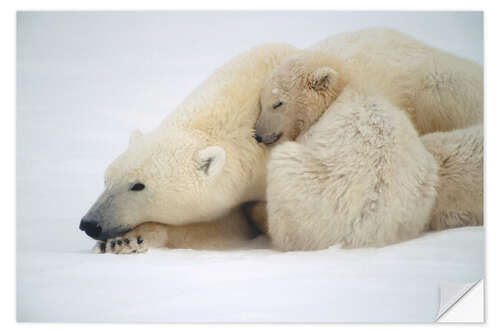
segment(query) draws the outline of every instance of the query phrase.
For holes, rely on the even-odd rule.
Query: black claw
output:
[[[124,241],[127,246],[130,242],[131,241],[127,238],[125,239],[124,240]]]
[[[122,240],[118,240],[117,243],[120,247],[122,244]]]
[[[137,239],[137,243],[140,244],[144,243],[143,242],[143,240],[141,236],[140,235]]]
[[[105,252],[106,244],[103,242],[101,242],[99,246],[100,247],[100,251],[103,253]]]
[[[114,249],[115,245],[115,241],[112,241],[111,244],[111,248]]]

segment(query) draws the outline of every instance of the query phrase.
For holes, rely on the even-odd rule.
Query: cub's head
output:
[[[305,51],[293,56],[286,60],[268,76],[262,88],[260,101],[261,107],[261,113],[256,125],[256,140],[268,144],[272,144],[281,140],[293,140],[300,134],[314,124],[340,93],[345,84],[345,78],[340,69],[339,61],[330,55],[311,51]]]
[[[102,240],[122,234],[142,223],[151,221],[175,225],[209,220],[223,214],[233,201],[240,200],[226,180],[232,177],[226,173],[231,169],[226,162],[226,151],[223,147],[211,144],[203,134],[174,128],[157,130],[145,135],[138,132],[132,134],[128,149],[109,166],[105,173],[105,187],[103,192],[81,221],[80,228],[92,238]]]

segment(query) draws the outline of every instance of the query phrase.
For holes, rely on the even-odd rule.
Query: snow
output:
[[[482,14],[478,13],[318,12],[203,12],[54,13],[18,13],[17,36],[17,195],[17,317],[19,321],[93,322],[215,322],[244,321],[327,322],[331,321],[408,322],[433,321],[438,313],[440,284],[474,282],[484,276],[484,228],[464,228],[429,234],[414,240],[379,249],[345,250],[334,248],[325,251],[280,253],[268,249],[267,239],[261,237],[243,248],[230,251],[153,250],[141,255],[100,255],[89,253],[94,242],[77,229],[79,221],[103,188],[103,170],[127,146],[129,133],[136,128],[147,131],[158,125],[200,82],[225,61],[245,49],[264,42],[287,42],[303,48],[331,34],[373,26],[391,26],[438,47],[483,64]]]
[[[282,322],[393,322],[408,322],[433,321],[437,316],[439,308],[439,286],[443,283],[465,283],[483,278],[484,267],[483,252],[484,236],[482,228],[471,227],[435,233],[407,242],[379,249],[344,250],[335,248],[313,252],[292,252],[282,253],[263,248],[266,244],[264,237],[248,245],[262,249],[242,249],[230,251],[203,251],[154,249],[142,255],[89,254],[88,249],[65,251],[24,251],[18,254],[18,321],[103,322],[246,322],[259,321]]]

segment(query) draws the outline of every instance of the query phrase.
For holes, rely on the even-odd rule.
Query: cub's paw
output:
[[[105,241],[100,241],[95,245],[94,250],[95,253],[110,253],[119,254],[142,253],[148,250],[143,238],[141,236],[133,237],[126,237],[120,237],[109,239]]]

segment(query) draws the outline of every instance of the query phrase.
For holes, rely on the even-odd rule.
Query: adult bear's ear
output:
[[[226,156],[225,150],[218,146],[210,146],[201,150],[197,153],[196,160],[197,168],[206,176],[211,178],[217,176],[222,170],[225,164]]]
[[[137,142],[143,135],[143,133],[139,130],[134,130],[131,134],[129,140],[129,146],[131,146]]]
[[[310,84],[311,88],[317,91],[327,90],[331,85],[335,84],[335,83],[338,78],[338,73],[333,69],[329,67],[320,67],[313,72],[310,79]]]

